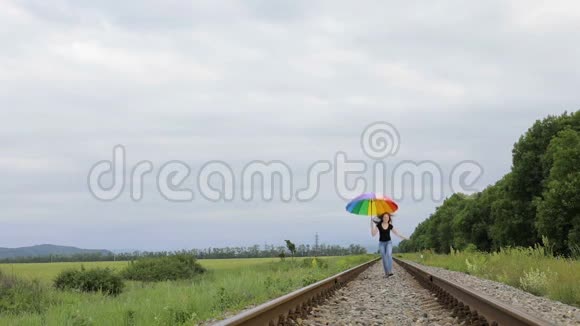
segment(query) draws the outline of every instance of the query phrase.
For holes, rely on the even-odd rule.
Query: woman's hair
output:
[[[389,224],[392,224],[392,214],[388,213],[387,214],[386,212],[378,216],[381,220],[381,224],[384,220],[385,216],[388,216],[389,218]]]

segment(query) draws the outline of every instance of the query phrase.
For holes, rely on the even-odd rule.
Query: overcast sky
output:
[[[580,4],[576,1],[479,1],[394,2],[380,1],[128,1],[2,0],[0,8],[0,248],[49,243],[95,248],[156,250],[229,245],[282,244],[283,238],[311,244],[317,231],[323,243],[372,245],[366,218],[343,212],[346,201],[335,194],[332,178],[323,178],[320,194],[310,202],[255,201],[209,202],[196,193],[193,202],[178,203],[166,201],[152,186],[154,176],[147,177],[143,201],[133,202],[127,192],[111,203],[94,199],[87,188],[87,176],[94,163],[111,158],[114,145],[120,144],[126,147],[128,169],[139,160],[151,160],[156,170],[164,163],[176,159],[188,163],[194,175],[206,161],[219,160],[229,163],[237,175],[247,162],[281,160],[291,167],[297,187],[305,184],[307,166],[318,160],[332,160],[338,151],[346,152],[349,158],[374,162],[361,151],[360,136],[366,125],[382,120],[395,126],[400,134],[400,151],[385,161],[390,167],[406,159],[415,162],[430,160],[440,165],[446,179],[452,166],[463,160],[475,160],[485,171],[474,187],[481,189],[502,177],[510,169],[512,144],[538,118],[580,109]],[[428,217],[441,202],[404,198],[394,226],[409,236],[418,223]],[[195,180],[191,177],[183,185],[195,188]]]

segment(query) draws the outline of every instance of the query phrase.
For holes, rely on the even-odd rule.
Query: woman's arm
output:
[[[397,232],[395,228],[393,226],[392,231],[393,233],[400,238],[405,240],[409,240],[409,238],[408,238],[404,236],[403,236]]]
[[[372,237],[376,236],[377,232],[378,234],[378,229],[375,223],[373,221],[371,216],[370,222],[371,226],[371,235]]]

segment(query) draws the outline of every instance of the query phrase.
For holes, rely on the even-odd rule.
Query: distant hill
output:
[[[49,244],[43,244],[28,247],[12,248],[0,248],[0,259],[23,257],[41,257],[54,255],[65,256],[69,256],[77,254],[96,254],[100,253],[104,255],[109,255],[113,253],[107,250],[99,249],[83,249],[74,247],[53,245]]]

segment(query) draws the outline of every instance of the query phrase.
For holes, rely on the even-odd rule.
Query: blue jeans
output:
[[[385,274],[388,274],[392,273],[392,242],[390,241],[379,241],[379,249],[382,259],[383,266],[384,268]]]

